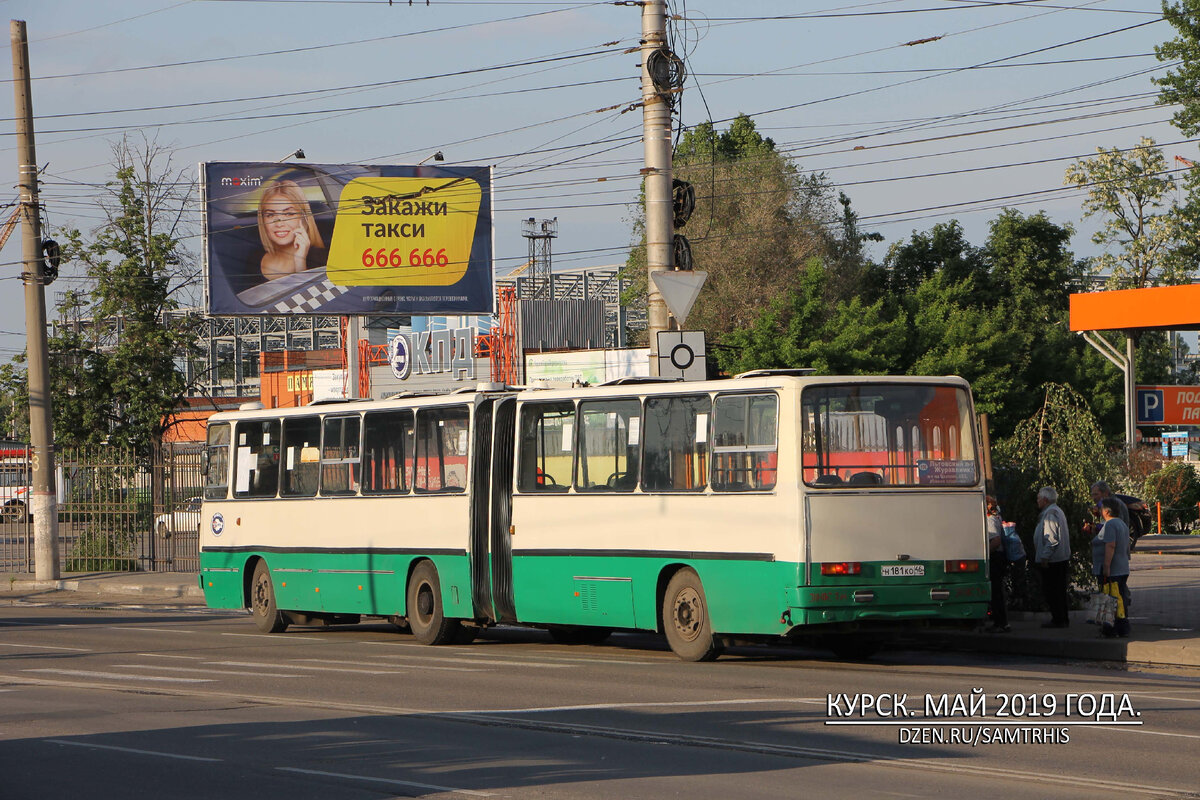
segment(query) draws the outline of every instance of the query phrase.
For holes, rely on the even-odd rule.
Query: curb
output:
[[[129,583],[118,583],[107,581],[102,586],[85,579],[61,579],[48,581],[28,580],[16,580],[11,583],[11,591],[66,591],[90,594],[194,599],[203,602],[205,597],[198,584],[169,585],[157,586],[133,582]]]
[[[1200,668],[1200,641],[1185,639],[1151,642],[1132,639],[1074,638],[1050,639],[1023,636],[1019,633],[1011,634],[963,633],[957,634],[930,633],[919,636],[916,640],[922,645],[960,652],[1007,654],[1053,658],[1070,660],[1105,661],[1133,664]]]

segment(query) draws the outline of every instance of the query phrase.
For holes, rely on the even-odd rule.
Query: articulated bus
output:
[[[680,659],[711,660],[732,642],[815,639],[845,657],[866,657],[890,635],[910,626],[971,626],[984,618],[989,594],[983,485],[970,387],[957,377],[815,377],[779,370],[708,382],[631,382],[571,389],[530,389],[481,384],[476,391],[276,409],[255,408],[216,414],[208,421],[206,483],[201,521],[201,584],[211,608],[248,608],[260,630],[275,633],[296,625],[357,622],[362,616],[385,617],[426,645],[465,642],[490,625],[517,624],[546,628],[558,642],[600,642],[615,629],[660,631]]]

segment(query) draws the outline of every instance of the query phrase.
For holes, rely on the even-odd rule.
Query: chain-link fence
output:
[[[149,459],[136,457],[133,452],[107,446],[60,450],[57,454],[56,487],[58,498],[59,555],[62,572],[135,571],[199,571],[198,545],[203,445],[165,445]],[[26,505],[8,504],[0,518],[0,569],[14,572],[35,572],[32,523]],[[0,465],[0,478],[6,468],[28,493],[29,467],[26,457]]]

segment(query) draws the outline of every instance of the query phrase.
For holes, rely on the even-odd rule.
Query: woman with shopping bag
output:
[[[1129,637],[1130,627],[1126,612],[1128,588],[1130,540],[1129,527],[1120,519],[1118,501],[1105,497],[1101,502],[1101,513],[1104,521],[1102,526],[1091,541],[1093,562],[1093,574],[1097,576],[1100,592],[1117,598],[1115,618],[1111,624],[1103,622],[1101,628],[1102,635],[1110,637],[1116,636]]]

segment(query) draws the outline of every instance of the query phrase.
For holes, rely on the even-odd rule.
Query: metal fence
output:
[[[199,571],[199,499],[202,492],[203,445],[172,445],[161,448],[150,458],[137,458],[133,452],[111,447],[93,447],[61,450],[57,455],[56,486],[58,498],[59,555],[62,572],[137,571]],[[25,505],[0,515],[0,571],[35,572],[33,527]],[[28,486],[28,463],[23,465]]]

